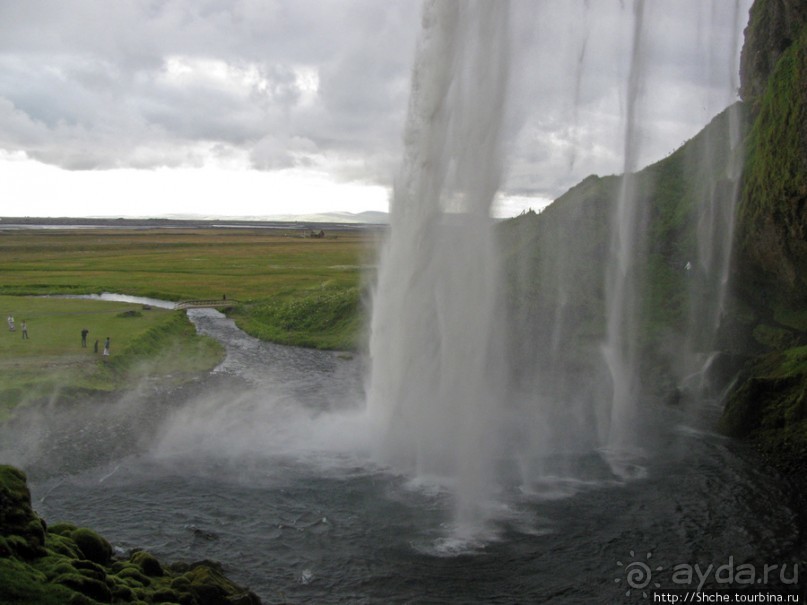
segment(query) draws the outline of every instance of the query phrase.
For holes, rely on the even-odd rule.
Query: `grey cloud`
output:
[[[411,0],[353,0],[335,3],[318,0],[118,0],[0,2],[0,148],[25,151],[40,160],[70,169],[169,166],[200,162],[199,147],[216,148],[248,158],[253,169],[272,170],[303,166],[327,167],[339,179],[390,184],[398,158],[409,90],[409,74],[419,22],[419,4]],[[588,174],[620,171],[620,126],[630,38],[630,2],[603,0],[596,2],[514,0],[511,94],[506,123],[507,174],[506,191],[553,197]],[[649,64],[642,113],[648,120],[645,154],[647,161],[674,148],[731,99],[731,51],[751,0],[733,1],[678,0],[674,3],[649,3],[646,37]],[[211,69],[184,80],[167,72],[171,60]],[[217,81],[213,72],[223,66],[244,77],[238,86]],[[301,77],[305,72],[317,77],[318,90],[306,89]],[[704,108],[693,108],[693,98]]]
[[[145,133],[155,137],[151,159],[158,165],[175,163],[175,157],[160,158],[160,150],[171,152],[171,145],[190,146],[202,141],[242,146],[263,169],[285,166],[287,162],[266,159],[266,150],[255,144],[268,133],[281,133],[281,140],[307,139],[335,154],[358,154],[366,144],[378,149],[398,145],[393,133],[403,113],[410,48],[401,48],[414,39],[417,7],[405,0],[382,3],[367,1],[337,4],[310,1],[274,2],[244,0],[233,2],[171,0],[152,2],[86,0],[70,3],[31,0],[25,3],[0,3],[0,96],[38,128],[18,129],[13,141],[4,136],[4,146],[22,149],[64,167],[101,167],[126,165],[141,157]],[[165,78],[166,60],[172,57],[216,61],[223,65],[257,67],[262,87],[255,87],[246,95],[208,81],[189,81],[173,87]],[[320,88],[312,102],[305,107],[296,69],[308,68],[318,75]],[[51,153],[43,151],[36,141],[43,136],[51,138]]]
[[[319,151],[315,143],[311,140],[300,137],[292,137],[267,135],[257,142],[251,149],[250,158],[251,163],[254,168],[265,170],[312,166],[316,163],[315,159]]]

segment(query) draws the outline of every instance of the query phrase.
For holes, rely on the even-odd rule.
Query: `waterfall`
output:
[[[726,304],[737,200],[739,196],[743,161],[741,150],[742,136],[742,108],[735,103],[720,117],[728,123],[722,130],[726,135],[716,140],[707,131],[695,162],[701,166],[693,180],[697,187],[698,210],[696,232],[697,254],[687,267],[690,278],[690,298],[691,302],[688,337],[681,379],[682,388],[691,392],[693,397],[700,398],[710,394],[711,386],[706,378],[706,372],[716,353],[716,340]],[[719,108],[731,104],[733,92],[739,89],[739,57],[735,52],[735,59],[729,64],[725,77],[727,86],[715,103]],[[729,41],[730,49],[738,49],[742,13],[740,0],[735,0],[733,5],[734,35]],[[714,79],[725,66],[710,63],[708,67],[710,79]]]
[[[691,249],[689,256],[677,260],[678,266],[663,268],[673,279],[685,282],[680,288],[688,290],[682,313],[687,315],[684,326],[667,325],[668,352],[659,350],[658,344],[648,337],[652,321],[648,307],[652,275],[659,267],[651,267],[649,234],[660,220],[654,198],[655,183],[650,176],[638,174],[642,129],[647,122],[641,96],[649,78],[646,59],[650,53],[647,31],[653,22],[647,18],[644,0],[633,0],[633,33],[624,110],[624,164],[610,222],[610,256],[605,271],[606,338],[602,350],[611,378],[611,399],[601,402],[599,436],[614,473],[628,476],[638,468],[632,463],[643,455],[638,441],[640,411],[647,408],[649,385],[643,384],[643,359],[650,355],[666,359],[681,389],[687,389],[695,399],[704,395],[702,378],[713,352],[717,332],[724,309],[733,232],[735,205],[739,189],[742,154],[738,152],[740,141],[740,109],[734,104],[693,142],[686,158],[684,197],[691,196],[691,202],[680,203],[690,217],[694,246],[687,243],[687,228],[671,244],[681,250]],[[728,55],[736,55],[728,67],[707,61],[704,76],[709,82],[726,82],[701,101],[705,106],[730,107],[738,88],[738,62],[740,1],[733,2],[734,36],[728,39]],[[709,33],[723,16],[716,2],[702,6],[711,19]],[[702,54],[715,53],[715,42],[701,33],[696,40]],[[688,385],[694,375],[702,384]],[[680,347],[672,344],[680,338],[685,341]]]
[[[434,0],[424,4],[422,31],[416,54],[404,141],[404,157],[391,204],[391,231],[380,261],[371,328],[370,354],[372,370],[368,388],[368,412],[379,440],[376,453],[383,462],[421,478],[449,484],[455,496],[458,533],[471,532],[483,520],[493,481],[493,463],[499,437],[505,366],[499,323],[501,283],[490,208],[501,179],[501,128],[508,82],[508,2]]]
[[[455,499],[455,534],[472,534],[485,525],[500,494],[516,485],[521,494],[535,494],[551,482],[566,485],[641,478],[648,439],[644,428],[652,386],[670,390],[704,367],[724,304],[738,172],[736,161],[739,131],[735,113],[729,112],[732,136],[711,144],[706,134],[691,146],[693,158],[671,153],[668,165],[642,168],[650,126],[662,122],[651,100],[659,29],[670,16],[683,20],[711,9],[713,26],[724,17],[722,2],[690,3],[686,9],[637,0],[623,5],[631,26],[626,52],[592,24],[608,11],[602,4],[583,2],[570,21],[570,37],[545,29],[539,59],[549,67],[510,74],[521,58],[511,58],[511,28],[526,14],[541,24],[551,22],[551,5],[487,1],[429,0],[425,3],[412,77],[403,159],[391,203],[391,227],[382,249],[373,297],[367,403],[376,460],[409,476],[446,487]],[[524,84],[536,97],[553,87],[566,95],[563,108],[540,106],[544,120],[573,124],[565,133],[575,149],[559,146],[570,167],[586,161],[586,133],[591,131],[591,103],[607,104],[619,96],[622,126],[615,140],[622,142],[621,177],[587,177],[545,211],[494,229],[490,208],[502,182],[511,89]],[[726,72],[702,74],[723,108],[736,96],[736,74],[723,87]],[[611,84],[624,67],[620,93],[592,94],[587,78]],[[699,58],[702,41],[712,50],[709,27],[681,44]],[[572,47],[565,68],[556,64],[560,42]],[[748,0],[734,1],[735,30],[739,32],[740,5]],[[614,70],[606,79],[587,62]],[[651,233],[662,233],[671,241],[653,242]],[[675,70],[677,61],[667,58],[664,68]],[[536,141],[552,151],[554,140]],[[684,103],[701,105],[701,100],[686,97]],[[672,183],[673,193],[655,191]],[[736,52],[738,35],[727,41]],[[511,256],[502,261],[503,243]]]
[[[623,453],[633,445],[635,407],[638,403],[637,348],[637,335],[640,328],[641,310],[639,289],[641,252],[641,229],[639,199],[637,195],[635,177],[640,142],[638,131],[639,110],[638,105],[645,75],[643,31],[644,0],[635,0],[633,12],[634,22],[624,125],[623,171],[611,226],[611,258],[606,268],[606,296],[607,338],[604,348],[604,355],[611,374],[613,389],[606,434],[603,440],[610,451]]]

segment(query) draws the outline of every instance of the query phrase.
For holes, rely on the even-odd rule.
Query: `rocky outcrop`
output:
[[[807,458],[807,360],[807,346],[770,353],[758,359],[747,370],[743,378],[732,392],[721,422],[724,430],[734,435],[750,439],[770,462],[784,471],[794,473],[803,472]]]
[[[757,356],[747,367],[728,396],[721,424],[728,434],[749,439],[778,467],[791,471],[803,469],[807,462],[807,278],[807,0],[756,0],[752,8],[743,53],[741,76],[743,97],[752,108],[752,126],[746,142],[746,158],[742,191],[738,210],[733,283],[736,297],[735,311],[728,321],[745,329]]]
[[[164,565],[146,551],[135,551],[124,557],[116,557],[109,542],[91,529],[78,527],[69,523],[59,523],[50,527],[33,511],[24,473],[12,466],[0,465],[0,603],[21,603],[91,605],[95,603],[177,603],[181,605],[260,605],[260,600],[255,594],[235,584],[225,576],[220,565],[210,561]]]
[[[767,87],[768,81],[781,56],[799,36],[807,19],[804,0],[757,0],[752,7],[741,56],[741,98],[753,108],[757,106]]]
[[[807,304],[807,0],[757,0],[752,9],[743,54],[745,58],[741,75],[745,97],[752,107],[753,124],[746,143],[746,158],[742,194],[738,210],[737,252],[739,276],[738,285],[745,288],[743,295],[750,297],[761,291],[776,304],[792,307]]]

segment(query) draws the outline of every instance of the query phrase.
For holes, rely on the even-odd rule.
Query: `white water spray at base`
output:
[[[370,349],[372,369],[368,390],[368,413],[379,441],[376,448],[380,460],[407,473],[448,485],[455,495],[457,533],[470,535],[483,523],[493,488],[493,464],[499,444],[505,363],[497,324],[500,286],[490,207],[500,182],[501,165],[500,134],[506,96],[508,59],[508,5],[504,2],[460,2],[455,0],[426,2],[423,13],[423,28],[417,51],[405,137],[405,154],[391,206],[391,231],[381,259],[374,303]]]

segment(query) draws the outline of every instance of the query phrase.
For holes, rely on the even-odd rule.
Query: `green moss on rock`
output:
[[[751,8],[749,21],[745,33],[745,40],[742,51],[740,72],[741,78],[740,94],[743,100],[753,106],[757,105],[766,88],[770,76],[781,56],[799,34],[807,19],[803,0],[756,0]]]
[[[750,297],[771,299],[768,304],[784,304],[797,308],[807,301],[807,26],[803,26],[798,36],[780,56],[761,96],[759,109],[746,144],[747,154],[742,195],[738,215],[738,241],[744,294]]]
[[[71,537],[79,549],[84,558],[95,563],[102,565],[107,565],[111,562],[112,548],[108,541],[94,531],[87,528],[78,528],[72,532]]]
[[[30,493],[27,486],[25,473],[15,468],[7,465],[0,465],[0,537],[4,538],[3,547],[24,558],[30,558],[44,555],[45,531],[45,524],[36,514],[30,506]]]
[[[803,469],[807,461],[807,347],[801,346],[764,356],[750,367],[734,389],[730,392],[720,426],[730,435],[749,439],[775,464],[787,470]]]
[[[32,509],[25,474],[13,467],[0,465],[0,604],[93,605],[99,603],[178,603],[182,605],[260,605],[257,595],[228,580],[219,564],[209,561],[164,566],[152,555],[144,551],[133,551],[126,559],[114,559],[112,547],[107,540],[92,530],[67,523],[56,523],[49,529]]]
[[[744,352],[759,356],[749,365],[728,396],[720,426],[729,434],[750,440],[771,463],[789,471],[802,470],[807,462],[807,349],[807,278],[807,16],[803,0],[755,0],[746,33],[741,72],[743,98],[752,108],[753,122],[746,143],[746,160],[738,215],[734,285],[738,302],[754,311],[752,320],[743,322],[729,315],[728,320],[743,327],[749,336]]]
[[[73,574],[67,573],[56,577],[52,581],[53,584],[61,585],[66,587],[73,591],[84,595],[96,601],[103,603],[110,603],[112,598],[112,593],[106,583],[100,580],[77,573]]]
[[[164,575],[164,571],[160,563],[154,556],[147,552],[143,551],[137,551],[130,557],[130,561],[138,566],[142,573],[147,576],[156,577],[161,577]]]
[[[49,526],[48,530],[50,534],[55,534],[69,538],[73,531],[78,530],[78,526],[74,524],[66,522],[59,522]]]
[[[65,536],[55,533],[50,527],[46,539],[46,547],[50,552],[54,552],[73,559],[77,559],[81,556],[81,552],[75,542],[67,536]]]
[[[74,603],[75,593],[66,587],[49,583],[43,574],[37,571],[24,561],[14,557],[0,557],[0,587],[2,587],[2,602],[8,604],[15,604],[26,605],[34,603],[41,605],[61,605]]]
[[[785,349],[793,346],[797,343],[798,335],[791,330],[783,327],[761,323],[755,326],[752,332],[754,339],[762,346],[766,349],[779,350]]]
[[[205,561],[192,565],[190,570],[182,576],[188,580],[190,586],[189,590],[197,602],[212,605],[231,605],[235,601],[243,605],[258,605],[259,601],[256,596],[238,587],[225,577],[219,564],[211,561]]]

